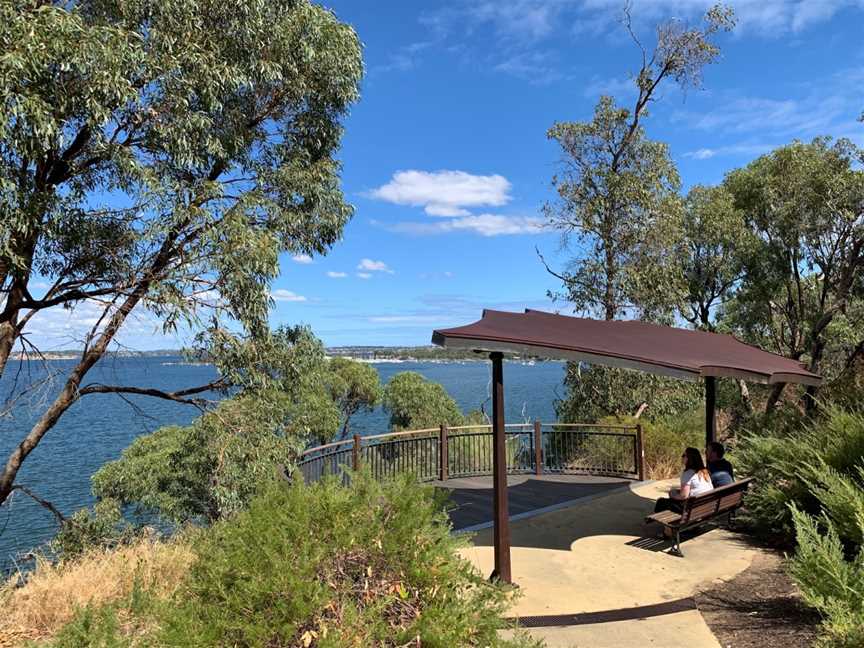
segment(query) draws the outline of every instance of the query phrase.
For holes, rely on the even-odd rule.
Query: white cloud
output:
[[[394,231],[418,235],[427,235],[457,232],[470,232],[487,237],[505,235],[538,234],[544,231],[544,221],[540,218],[534,217],[510,216],[491,214],[480,214],[436,222],[401,222],[387,228]]]
[[[331,278],[345,278],[347,277],[347,273],[343,272],[329,271],[325,274]]]
[[[381,272],[389,274],[396,274],[393,270],[389,268],[385,262],[364,258],[358,263],[357,270],[368,272]]]
[[[310,255],[306,254],[297,254],[292,256],[292,260],[297,263],[302,264],[309,264],[313,263],[313,259]]]
[[[390,182],[370,192],[370,197],[399,205],[422,206],[428,215],[447,217],[456,217],[468,215],[467,207],[490,206],[502,206],[510,201],[511,183],[501,175],[475,175],[462,171],[445,170],[434,172],[407,170],[396,172]]]
[[[635,95],[637,90],[636,82],[630,78],[621,78],[611,77],[607,78],[594,76],[585,87],[583,91],[583,96],[590,99],[596,99],[603,95],[608,95],[618,97]]]
[[[366,280],[371,279],[372,275],[371,273],[362,272],[358,272],[356,275],[358,278]]]
[[[102,330],[108,318],[103,316],[107,304],[94,299],[89,299],[77,303],[71,310],[60,307],[44,309],[35,315],[26,330],[29,341],[44,351],[60,349],[81,348],[86,337],[93,327],[98,325],[98,330]],[[178,343],[174,335],[163,335],[161,323],[153,314],[142,308],[137,308],[130,313],[115,339],[121,346],[135,349],[177,347]]]
[[[748,144],[746,143],[741,144],[723,146],[712,148],[702,148],[684,153],[683,157],[701,161],[720,156],[740,155],[745,156],[749,155],[754,156],[761,155],[770,151],[781,144],[757,143]]]
[[[306,302],[307,298],[292,291],[284,289],[278,289],[271,291],[272,300],[284,302]]]
[[[835,74],[814,82],[798,94],[776,97],[748,96],[736,91],[721,93],[711,99],[710,107],[706,110],[677,111],[672,117],[675,126],[688,128],[705,133],[701,147],[682,154],[687,158],[705,160],[724,155],[761,155],[794,138],[807,141],[819,136],[847,137],[860,144],[864,142],[864,131],[857,120],[864,105],[864,67],[843,69]]]

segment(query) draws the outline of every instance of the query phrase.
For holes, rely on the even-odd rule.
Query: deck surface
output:
[[[609,491],[634,482],[622,478],[576,475],[544,475],[539,477],[531,475],[508,476],[508,507],[510,516],[548,507]],[[454,529],[458,530],[484,523],[491,523],[493,519],[493,493],[491,476],[453,479],[442,482],[433,482],[436,486],[449,489],[454,507],[450,513]]]

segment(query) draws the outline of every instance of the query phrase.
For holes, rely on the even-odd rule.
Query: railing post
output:
[[[637,424],[636,429],[636,448],[637,470],[639,481],[645,481],[645,455],[643,430],[641,424]]]
[[[352,463],[352,467],[355,472],[359,470],[360,464],[360,458],[361,438],[359,434],[354,434],[353,439]]]
[[[448,473],[449,471],[448,433],[447,426],[441,424],[439,432],[439,477],[440,481],[446,481],[449,477]]]
[[[534,441],[534,447],[535,475],[540,477],[543,473],[543,459],[542,436],[542,430],[540,420],[535,420],[533,429]]]

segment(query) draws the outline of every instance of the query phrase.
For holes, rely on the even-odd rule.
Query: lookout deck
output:
[[[613,477],[561,474],[549,474],[541,476],[525,475],[512,475],[508,477],[509,514],[516,520],[531,512],[545,511],[574,503],[585,498],[611,492],[634,482],[628,479]],[[493,483],[491,475],[432,482],[435,486],[449,490],[454,507],[449,513],[455,530],[475,530],[493,524]]]

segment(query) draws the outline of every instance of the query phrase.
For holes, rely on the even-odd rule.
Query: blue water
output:
[[[87,395],[72,406],[28,458],[16,480],[67,514],[94,502],[90,492],[90,476],[106,462],[117,458],[134,438],[168,424],[188,424],[198,413],[190,406],[144,396],[121,396],[114,394]],[[554,420],[554,401],[562,395],[564,364],[545,361],[532,366],[509,361],[505,366],[505,404],[507,421]],[[90,373],[85,381],[116,385],[148,386],[168,391],[209,382],[216,376],[211,366],[180,364],[176,357],[149,357],[145,358],[114,358],[101,362]],[[375,363],[384,384],[399,371],[417,371],[429,379],[441,383],[465,412],[485,405],[486,412],[491,412],[490,389],[490,364],[482,362],[424,363]],[[0,508],[0,573],[9,568],[14,558],[50,539],[56,531],[56,522],[49,512],[22,494],[17,492],[9,504]],[[62,377],[73,365],[73,361],[51,361],[48,370],[57,374],[54,381],[17,402],[9,418],[0,419],[0,461],[4,461],[45,407],[45,401],[59,389]],[[351,430],[360,434],[384,433],[388,428],[387,413],[378,408],[375,412],[358,414],[352,421]],[[37,383],[47,376],[39,363],[25,363],[18,385]],[[0,381],[0,399],[5,400],[12,388],[16,366],[10,366]]]

